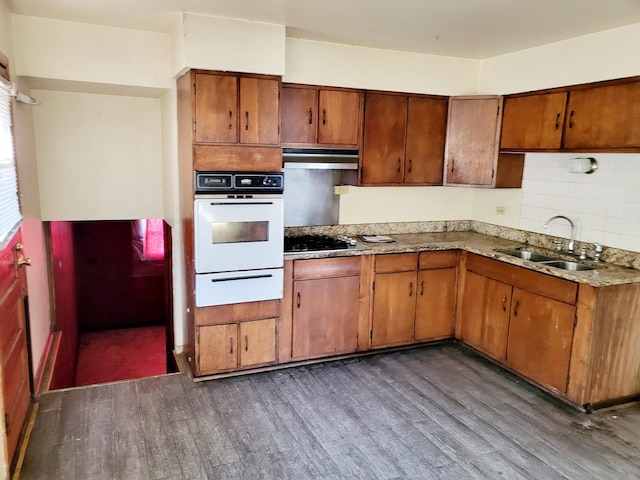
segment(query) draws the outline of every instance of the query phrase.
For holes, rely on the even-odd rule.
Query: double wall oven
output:
[[[283,250],[284,224],[283,201],[284,173],[265,173],[195,172],[194,224],[195,252],[195,305],[199,307],[257,301],[283,298]]]

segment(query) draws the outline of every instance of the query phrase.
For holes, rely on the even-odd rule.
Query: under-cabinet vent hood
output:
[[[332,149],[310,148],[283,148],[284,168],[311,169],[358,170],[358,155],[359,153],[357,149]]]

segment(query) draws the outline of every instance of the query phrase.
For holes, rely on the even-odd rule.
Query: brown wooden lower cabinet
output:
[[[373,296],[372,329],[372,347],[385,347],[395,345],[411,343],[413,339],[415,319],[415,299],[417,279],[416,271],[408,272],[376,273]]]
[[[358,346],[358,339],[360,275],[360,257],[311,260],[302,260],[294,262],[291,352],[292,358],[296,360],[315,357],[348,353],[356,351]]]

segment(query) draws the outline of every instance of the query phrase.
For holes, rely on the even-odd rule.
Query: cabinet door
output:
[[[512,287],[507,284],[467,271],[465,280],[461,318],[461,339],[466,343],[485,353],[496,360],[504,361],[506,356],[507,342],[507,336],[509,328],[509,318],[511,305]]]
[[[364,131],[364,143],[362,157],[362,184],[371,184],[401,183],[403,179],[403,164],[405,156],[405,141],[407,122],[407,104],[408,100],[406,96],[375,94],[366,94],[366,101]]]
[[[521,374],[543,385],[561,392],[566,392],[567,380],[574,326],[575,307],[570,305],[519,289],[514,287],[511,318],[508,337],[507,364]]]
[[[238,329],[237,324],[230,324],[226,325],[221,325],[198,327],[198,374],[235,369],[238,365],[237,340],[237,333]]]
[[[318,356],[352,352],[357,349],[357,339],[359,304],[359,276],[344,277],[294,281],[293,315],[292,356],[297,359]]]
[[[417,272],[401,272],[395,273],[376,274],[375,279],[372,321],[372,347],[379,347],[411,343],[414,336],[415,298],[417,289]]]
[[[205,74],[196,74],[195,101],[195,142],[214,143],[238,143],[238,121],[237,117],[238,99],[238,79],[234,76],[213,75]]]
[[[640,147],[640,98],[640,82],[631,83],[580,90],[570,92],[567,110],[568,116],[565,126],[564,148],[623,148]]]
[[[444,153],[447,119],[448,100],[416,97],[409,97],[408,102],[408,115],[406,141],[406,151],[404,169],[404,183],[429,184],[442,184],[443,175]]]
[[[275,362],[276,358],[276,318],[259,320],[240,323],[240,366],[248,366]]]
[[[450,99],[447,134],[446,139],[445,184],[492,186],[494,179],[498,150],[499,129],[501,114],[501,97],[481,97],[454,97]]]
[[[445,268],[447,269],[428,270],[418,272],[415,323],[415,340],[420,341],[452,337],[454,315],[457,273],[455,268]]]
[[[282,111],[281,118],[281,124],[282,128],[281,139],[283,144],[315,144],[317,139],[318,101],[318,90],[314,88],[295,88],[283,86],[282,88],[281,107]]]
[[[261,79],[240,77],[240,110],[241,114],[240,143],[247,144],[279,145],[279,82],[274,79]]]
[[[520,149],[524,150],[553,149],[561,149],[561,144],[567,97],[567,92],[525,96],[505,99],[500,145],[501,149]]]
[[[361,92],[355,92],[337,91],[329,90],[320,90],[319,97],[318,144],[330,144],[348,146],[355,148],[359,147],[359,135],[361,108]]]

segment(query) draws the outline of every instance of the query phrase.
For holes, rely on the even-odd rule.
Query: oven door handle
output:
[[[232,277],[216,279],[211,279],[212,283],[232,281],[243,280],[257,279],[266,278],[270,278],[274,276],[271,274],[260,274],[262,275],[240,276]]]
[[[209,204],[212,206],[236,206],[257,205],[272,205],[275,203],[271,202],[248,202],[238,203],[218,202],[213,202]]]

